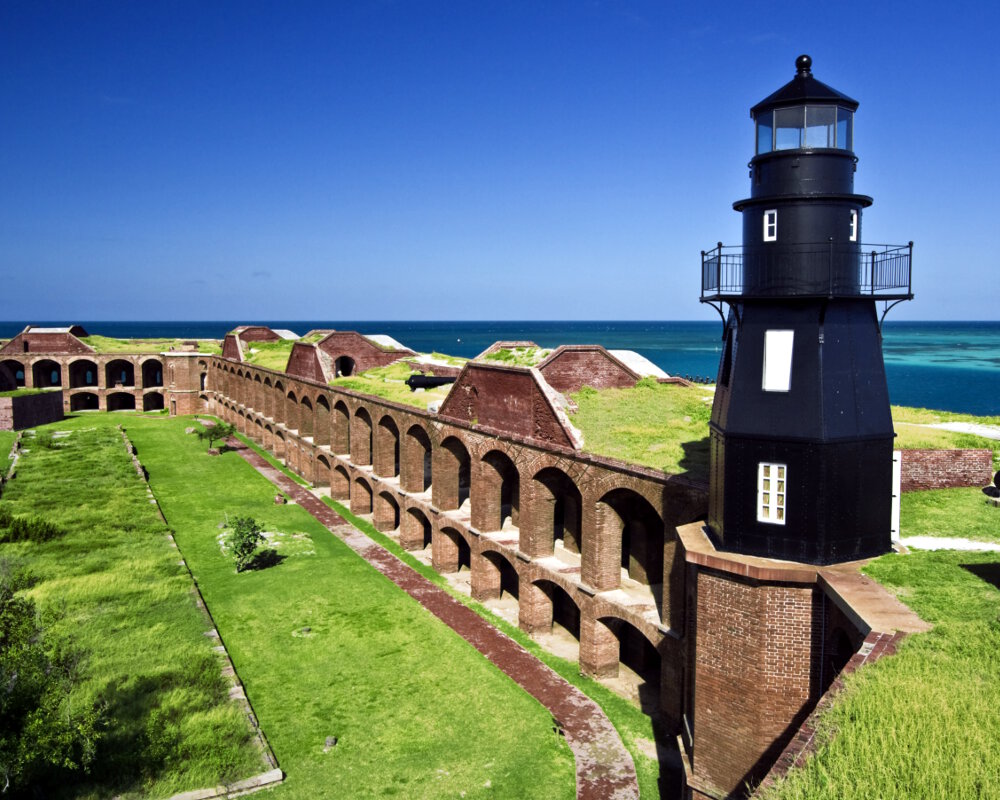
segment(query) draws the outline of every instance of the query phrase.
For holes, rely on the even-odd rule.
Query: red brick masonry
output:
[[[969,449],[939,450],[915,449],[901,451],[901,488],[903,492],[956,487],[981,487],[989,485],[992,480],[993,453],[988,449]]]

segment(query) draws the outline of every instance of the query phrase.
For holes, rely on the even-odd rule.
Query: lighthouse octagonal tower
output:
[[[708,527],[721,550],[827,565],[884,553],[890,548],[893,431],[876,304],[910,299],[912,242],[904,247],[861,243],[861,214],[873,199],[854,193],[854,115],[859,103],[812,78],[810,57],[799,56],[794,79],[750,110],[756,129],[756,151],[751,163],[751,196],[733,205],[743,216],[743,247],[718,247],[702,254],[702,301],[729,307],[710,430],[711,462]]]

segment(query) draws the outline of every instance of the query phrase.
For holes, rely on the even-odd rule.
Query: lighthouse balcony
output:
[[[905,245],[886,245],[826,242],[813,244],[792,244],[764,250],[759,247],[725,246],[720,243],[712,250],[702,252],[702,284],[700,301],[705,302],[721,301],[736,302],[744,300],[776,298],[871,298],[879,300],[907,300],[912,298],[911,284],[912,242]]]

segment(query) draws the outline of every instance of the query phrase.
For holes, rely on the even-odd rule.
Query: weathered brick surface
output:
[[[326,376],[320,360],[320,350],[313,344],[294,342],[286,368],[287,374],[319,382],[325,383],[334,376]]]
[[[992,481],[993,452],[988,449],[970,449],[938,450],[917,449],[901,451],[901,488],[904,492],[955,487],[986,486]]]
[[[634,386],[640,377],[601,346],[597,345],[573,345],[560,347],[538,365],[538,369],[553,388],[561,392],[575,392],[585,385],[595,388],[624,388]]]
[[[0,359],[8,357],[18,358],[27,354],[43,353],[50,354],[73,354],[94,353],[93,349],[81,341],[71,333],[29,333],[18,334],[0,349]]]
[[[354,372],[360,372],[377,367],[386,366],[404,357],[417,355],[412,350],[405,348],[398,350],[385,350],[359,333],[351,331],[334,331],[318,342],[316,346],[334,360],[346,356],[354,362]]]
[[[50,391],[42,394],[0,398],[0,430],[21,430],[57,421],[63,418],[63,399],[62,392],[56,391]]]

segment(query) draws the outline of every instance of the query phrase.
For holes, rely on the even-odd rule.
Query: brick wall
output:
[[[386,366],[403,357],[416,355],[413,351],[408,349],[396,350],[384,350],[357,332],[347,331],[335,331],[320,341],[317,346],[334,360],[346,355],[355,362],[355,372],[361,372],[377,367]]]
[[[287,374],[323,383],[327,382],[320,360],[320,352],[315,345],[296,342],[293,345],[286,368]]]
[[[562,392],[575,392],[585,385],[600,389],[607,388],[625,388],[634,386],[638,379],[637,375],[608,353],[602,346],[562,346],[537,367],[547,382],[556,390]]]
[[[27,353],[31,354],[40,353],[67,354],[91,353],[95,352],[70,333],[21,333],[16,336],[0,350],[0,357],[9,355],[13,357]]]
[[[63,418],[63,394],[59,391],[52,391],[41,394],[16,397],[0,398],[0,430],[20,430],[57,421]]]
[[[903,492],[956,487],[987,486],[992,480],[993,453],[987,449],[943,450],[923,450],[901,450],[901,488]]]

